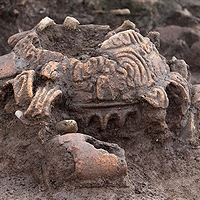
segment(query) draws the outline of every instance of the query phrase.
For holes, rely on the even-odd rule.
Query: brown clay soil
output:
[[[163,140],[162,136],[149,133],[132,133],[131,137],[117,137],[112,133],[127,132],[131,132],[131,126],[125,127],[122,131],[115,127],[110,127],[110,133],[106,138],[98,134],[93,136],[105,141],[116,143],[125,150],[128,167],[128,176],[114,185],[109,183],[102,185],[98,182],[94,188],[89,183],[85,183],[82,187],[75,187],[73,184],[65,183],[55,187],[47,188],[44,182],[38,179],[37,169],[38,165],[34,161],[38,154],[42,153],[42,147],[37,148],[40,145],[36,136],[39,130],[44,127],[39,125],[35,126],[25,126],[13,113],[15,107],[12,89],[8,94],[7,102],[0,101],[0,200],[82,200],[142,200],[196,200],[200,199],[200,146],[190,144],[185,140],[184,135],[174,135],[172,139],[168,140]],[[36,1],[0,1],[0,18],[1,40],[0,53],[3,55],[11,51],[7,44],[6,40],[9,36],[21,30],[28,30],[35,26],[40,19],[47,15],[55,19],[58,23],[62,23],[66,15],[72,15],[80,20],[82,24],[93,23],[108,24],[113,28],[117,27],[124,19],[129,18],[140,20],[136,23],[143,32],[152,30],[155,26],[164,24],[157,9],[163,9],[167,13],[166,8],[173,10],[175,6],[174,2],[180,5],[188,5],[188,9],[199,19],[196,13],[200,9],[194,1],[185,1],[170,1],[165,4],[160,4],[159,8],[153,8],[149,11],[146,7],[140,11],[135,12],[135,16],[115,16],[103,15],[94,13],[95,6],[98,1],[77,1],[77,3],[70,1],[50,1],[52,3]],[[199,84],[199,78],[197,74],[199,73],[198,65],[197,63],[193,69],[192,81]],[[108,2],[108,8],[121,8],[129,6],[129,1],[125,1],[127,5],[122,5],[117,0],[118,4],[112,5]],[[27,167],[27,160],[33,160],[32,167]],[[173,15],[167,17],[168,23],[172,23]],[[152,13],[156,16],[153,22],[149,20],[148,16],[152,19]],[[177,56],[180,57],[183,50],[179,49]],[[52,135],[49,132],[46,139]],[[108,9],[105,5],[102,9]],[[5,104],[9,106],[4,109]],[[171,56],[167,53],[166,57]],[[75,8],[78,5],[80,9]],[[161,45],[161,51],[164,51]],[[144,14],[143,18],[140,13]],[[142,26],[143,23],[146,27]]]

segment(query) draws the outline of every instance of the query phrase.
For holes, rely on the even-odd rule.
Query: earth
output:
[[[1,143],[0,150],[0,200],[24,199],[25,200],[65,200],[94,200],[98,199],[113,200],[123,199],[146,200],[198,200],[200,197],[200,146],[192,144],[186,141],[183,135],[175,135],[171,140],[161,141],[159,136],[150,133],[140,134],[135,133],[131,139],[127,137],[122,137],[118,138],[111,135],[107,137],[95,136],[99,139],[108,142],[116,143],[125,150],[127,164],[128,166],[128,175],[120,184],[101,186],[92,187],[86,184],[82,187],[75,187],[69,184],[63,184],[58,187],[47,188],[43,182],[37,181],[37,172],[35,177],[30,175],[32,170],[25,167],[27,163],[22,164],[25,166],[22,171],[20,165],[24,160],[18,155],[23,155],[31,159],[37,149],[30,149],[27,152],[23,150],[32,143],[37,145],[37,141],[32,141],[32,136],[40,130],[41,126],[29,127],[25,128],[12,112],[13,93],[10,90],[10,107],[7,108],[8,113],[3,110],[7,102],[0,101],[0,139]],[[199,0],[127,0],[123,1],[115,0],[111,1],[99,0],[79,0],[75,1],[71,0],[67,1],[59,0],[45,1],[19,0],[11,1],[1,0],[0,5],[0,55],[4,55],[12,51],[7,42],[10,36],[16,33],[32,29],[40,20],[47,16],[55,20],[57,24],[62,24],[66,16],[71,16],[76,18],[82,24],[96,24],[109,25],[111,29],[114,29],[122,24],[124,20],[130,20],[135,23],[143,36],[147,35],[149,31],[156,31],[160,32],[160,43],[159,52],[169,60],[174,56],[185,60],[190,67],[191,75],[191,80],[193,84],[199,84],[200,64],[199,49],[200,51],[200,4]],[[112,12],[112,10],[129,8],[130,13]],[[19,137],[21,142],[19,145]]]

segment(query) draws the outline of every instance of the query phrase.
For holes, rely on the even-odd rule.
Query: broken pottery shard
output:
[[[20,74],[16,76],[13,80],[8,81],[8,83],[10,82],[13,86],[14,93],[16,104],[22,106],[26,105],[30,103],[33,96],[33,82],[35,71],[33,70],[27,70],[29,71],[24,71]]]
[[[41,31],[42,31],[46,28],[50,26],[55,24],[54,20],[50,19],[52,18],[46,17],[44,18],[38,23],[37,28]]]
[[[0,57],[0,79],[1,79],[14,76],[14,74],[15,76],[17,72],[15,64],[15,54],[13,53],[11,53]]]
[[[76,30],[78,26],[80,23],[78,20],[72,17],[67,16],[64,21],[63,23],[63,27],[64,25],[67,29],[72,30]]]
[[[104,142],[98,140],[90,136],[79,133],[71,133],[60,136],[57,136],[49,141],[44,145],[45,157],[44,156],[45,164],[43,165],[43,169],[45,174],[44,181],[47,186],[51,188],[51,184],[59,186],[64,183],[72,181],[77,181],[79,187],[81,187],[84,181],[89,181],[92,186],[97,184],[98,181],[102,182],[103,180],[103,185],[110,181],[121,180],[126,177],[127,173],[127,164],[125,158],[125,151],[116,144]]]
[[[183,76],[183,77],[189,81],[190,75],[188,71],[189,66],[187,64],[184,60],[180,59],[177,59],[177,58],[173,56],[172,58],[173,59],[169,61],[170,66],[170,70],[173,72],[177,72]]]
[[[127,172],[127,165],[125,159],[124,150],[120,148],[117,144],[102,142],[90,136],[77,133],[72,134],[68,134],[58,137],[58,140],[61,146],[64,146],[68,152],[69,152],[73,155],[75,163],[75,176],[78,178],[85,179],[108,178],[125,176]]]
[[[129,20],[125,20],[122,25],[114,30],[115,32],[116,33],[128,30],[132,30],[131,29],[136,31],[137,29],[135,24]]]
[[[50,88],[47,85],[46,87],[38,89],[29,106],[25,113],[24,112],[25,116],[26,116],[30,118],[34,118],[38,116],[42,117],[46,117],[50,116],[51,105],[54,100],[61,94],[62,94],[62,91],[58,89],[56,88],[58,87]]]

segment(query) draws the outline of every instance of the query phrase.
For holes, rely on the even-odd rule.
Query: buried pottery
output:
[[[37,156],[31,156],[42,163],[35,167],[32,174],[36,180],[45,182],[48,187],[57,181],[64,182],[77,179],[90,180],[95,178],[102,179],[124,178],[127,174],[127,167],[124,150],[116,144],[100,141],[91,136],[96,136],[101,139],[108,139],[109,134],[116,138],[125,137],[133,140],[134,132],[156,135],[163,140],[172,137],[174,133],[187,142],[198,146],[199,129],[198,131],[199,95],[200,88],[198,85],[193,86],[190,82],[190,74],[186,63],[174,57],[169,61],[159,54],[153,39],[158,44],[158,33],[151,32],[148,37],[143,37],[132,22],[127,21],[115,30],[111,31],[109,26],[93,25],[80,25],[76,19],[67,17],[62,25],[55,24],[53,20],[46,17],[37,24],[32,30],[16,34],[9,38],[8,42],[13,49],[10,54],[0,57],[0,99],[5,104],[3,108],[7,113],[14,113],[24,126],[31,130],[31,127],[35,127],[36,135],[29,136],[29,140],[37,138],[38,149]],[[78,129],[85,134],[76,133]],[[9,95],[13,97],[9,99]]]

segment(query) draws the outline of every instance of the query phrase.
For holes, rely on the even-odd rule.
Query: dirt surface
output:
[[[198,200],[200,197],[200,149],[198,145],[188,142],[189,134],[187,131],[179,132],[175,133],[172,138],[167,139],[163,139],[162,135],[151,133],[151,131],[135,131],[134,121],[127,122],[127,126],[121,129],[111,123],[108,127],[106,134],[99,130],[99,126],[98,121],[93,120],[91,129],[86,133],[106,142],[115,143],[125,150],[125,154],[128,167],[128,174],[125,178],[105,183],[105,181],[89,184],[86,182],[81,186],[74,181],[68,182],[56,184],[51,181],[50,186],[41,178],[41,170],[44,159],[45,150],[41,141],[43,140],[47,141],[56,135],[54,126],[46,126],[41,124],[29,126],[24,124],[15,116],[14,112],[17,108],[14,99],[12,87],[6,89],[6,96],[1,95],[0,106],[0,200],[22,199],[27,200],[58,200],[71,199],[83,200],[89,199],[93,200],[97,199],[114,200],[120,199],[149,200]],[[185,0],[173,1],[147,1],[143,4],[138,0],[131,4],[129,0],[121,2],[114,3],[102,1],[27,1],[4,1],[0,2],[1,42],[0,51],[2,55],[9,53],[11,49],[7,44],[8,37],[19,31],[29,30],[35,26],[43,17],[47,15],[54,19],[58,23],[62,23],[66,15],[71,15],[75,17],[83,24],[95,23],[96,24],[107,24],[114,28],[120,25],[126,19],[130,19],[134,22],[144,35],[150,30],[159,29],[161,33],[161,43],[160,52],[169,59],[173,56],[185,59],[189,64],[192,71],[192,83],[199,83],[198,41],[200,37],[199,28],[199,13],[200,5],[198,1],[189,1]],[[99,10],[108,11],[112,9],[127,8],[131,10],[132,15],[114,16],[108,12],[103,13],[99,13]],[[179,26],[180,35],[165,39],[167,34],[172,32],[165,32],[164,26],[167,27],[173,25]],[[46,38],[42,38],[45,42],[41,45],[46,48],[47,46],[59,49],[65,54],[66,47],[64,44],[62,49],[57,43],[50,43]],[[66,110],[59,106],[57,101],[53,110],[55,118],[60,119],[57,109],[65,111]],[[76,48],[71,52],[66,52],[66,54],[80,59],[82,56],[77,53],[80,49]],[[180,6],[182,6],[181,10],[186,7],[192,15],[180,14]],[[91,41],[95,34],[90,34],[90,46],[98,47],[96,43]],[[193,59],[186,54],[193,49]],[[83,51],[88,52],[89,50],[85,41]],[[91,56],[96,56],[91,50]],[[70,164],[70,155],[67,159]],[[68,165],[71,171],[73,166]],[[129,136],[123,133],[129,132]],[[37,81],[41,85],[44,83]],[[84,132],[83,127],[80,131]],[[100,34],[99,38],[103,38]]]

